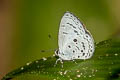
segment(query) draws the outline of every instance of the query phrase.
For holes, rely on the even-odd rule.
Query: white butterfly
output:
[[[56,51],[55,52],[56,56],[60,57],[59,58],[59,60],[67,60],[82,59],[88,59],[92,57],[95,49],[94,45],[94,41],[92,35],[90,33],[85,27],[82,23],[76,16],[69,12],[66,12],[62,18],[60,24],[59,32],[58,37],[58,43],[59,49]]]

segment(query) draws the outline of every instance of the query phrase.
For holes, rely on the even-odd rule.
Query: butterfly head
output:
[[[58,58],[59,58],[58,53],[59,55],[59,50],[57,48],[55,51],[55,57]]]

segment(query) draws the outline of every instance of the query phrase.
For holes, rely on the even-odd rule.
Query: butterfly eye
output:
[[[55,54],[58,55],[59,51],[57,50],[55,50]]]

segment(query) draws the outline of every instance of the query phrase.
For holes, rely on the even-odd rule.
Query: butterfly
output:
[[[59,57],[59,60],[68,60],[83,59],[88,59],[92,57],[95,49],[94,44],[94,40],[92,36],[89,31],[88,31],[84,25],[75,15],[70,12],[66,11],[68,12],[65,12],[61,20],[59,29],[58,38],[58,43],[59,49],[55,51],[55,55]]]

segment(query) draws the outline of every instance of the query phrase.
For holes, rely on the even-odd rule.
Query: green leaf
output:
[[[57,59],[58,58],[52,57],[44,58],[42,59],[27,63],[26,65],[19,68],[9,73],[5,76],[4,76],[2,80],[11,80],[9,79],[16,80],[116,80],[120,79],[120,39],[116,38],[115,39],[111,39],[103,41],[97,44],[96,43],[96,47],[94,55],[91,59],[85,60],[66,61],[64,61],[63,67],[62,69],[62,65],[59,61],[56,66],[54,66]]]

